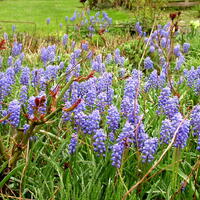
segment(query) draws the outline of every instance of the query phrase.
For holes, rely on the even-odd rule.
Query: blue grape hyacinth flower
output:
[[[94,147],[94,151],[98,153],[97,154],[98,156],[102,155],[105,156],[106,148],[105,143],[106,139],[106,135],[103,130],[104,129],[98,129],[93,137],[94,141],[93,145]]]

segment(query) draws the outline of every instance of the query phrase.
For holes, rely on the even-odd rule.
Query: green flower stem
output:
[[[123,175],[123,168],[125,167],[123,167],[128,157],[129,149],[125,149],[124,153],[123,151],[122,159],[121,168],[120,166],[119,172],[121,175],[122,177]]]
[[[1,137],[0,138],[0,164],[2,160],[7,160],[8,156],[6,153],[6,149],[3,143],[3,141]]]
[[[63,109],[60,107],[57,108],[57,109],[48,115],[44,118],[44,122],[42,123],[45,123],[53,117],[59,112]],[[39,125],[38,123],[37,125]]]
[[[70,80],[64,87],[60,93],[60,94],[57,99],[57,105],[58,103],[62,98],[67,90],[68,90],[70,86],[73,82],[74,80],[74,75]]]
[[[172,166],[172,187],[175,191],[177,187],[177,177],[179,165],[179,162],[176,161],[180,160],[180,150],[179,148],[175,148],[173,153]]]

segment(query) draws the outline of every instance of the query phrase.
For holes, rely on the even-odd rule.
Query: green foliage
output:
[[[39,140],[28,142],[20,160],[14,168],[6,174],[1,174],[7,168],[7,162],[0,156],[0,186],[1,190],[0,197],[7,200],[6,194],[13,195],[13,199],[21,197],[23,198],[45,200],[47,199],[94,200],[120,200],[127,191],[145,175],[152,166],[152,164],[142,163],[140,153],[132,147],[124,153],[122,167],[117,169],[111,165],[110,149],[105,157],[99,157],[95,154],[90,137],[81,133],[79,140],[80,145],[74,155],[69,155],[68,150],[71,135],[73,132],[71,122],[61,123],[61,113],[57,113],[50,123],[34,131]],[[126,198],[129,200],[141,200],[145,199],[149,200],[153,199],[157,200],[184,199],[200,198],[199,186],[200,180],[199,169],[194,169],[199,160],[199,155],[196,149],[195,150],[197,141],[190,135],[187,147],[182,150],[172,148],[156,168],[151,173],[143,183]],[[135,35],[130,40],[125,42],[122,39],[122,44],[114,46],[110,45],[117,38],[117,34],[111,35],[107,33],[103,35],[106,38],[107,46],[99,35],[95,35],[89,42],[91,47],[95,48],[95,54],[102,53],[103,57],[117,46],[126,58],[125,65],[126,71],[126,75],[130,75],[133,69],[137,68],[145,49],[141,38]],[[163,117],[156,114],[158,101],[159,89],[155,89],[146,94],[142,91],[138,100],[141,106],[141,112],[145,114],[144,123],[146,132],[153,137],[159,137],[159,133]],[[198,30],[194,34],[182,35],[176,41],[182,43],[188,41],[191,43],[191,51],[186,57],[186,62],[183,67],[189,69],[192,65],[196,66],[200,65],[199,59],[200,53],[200,47]],[[192,107],[199,102],[199,97],[184,83],[177,89],[180,96],[180,102],[181,112],[185,115],[188,111],[188,107]],[[124,85],[126,80],[119,78],[119,66],[112,62],[108,67],[107,71],[113,73],[113,85],[115,94],[114,99],[115,104],[119,109],[122,98]],[[26,45],[27,56],[25,64],[31,68],[43,65],[39,61],[39,48],[42,44],[46,46],[49,41],[40,39],[39,43],[34,53]],[[3,145],[8,149],[12,149],[9,143],[13,130],[7,126],[0,125],[0,138]],[[59,55],[61,55],[61,59],[68,65],[70,50],[62,47],[60,41],[61,35],[55,35],[51,42],[57,41]],[[69,34],[71,41],[76,34],[77,46],[80,47],[81,39],[86,39],[84,30],[78,35],[76,31]],[[9,96],[6,102],[19,96],[19,77],[13,90],[13,94]],[[89,61],[81,63],[83,74],[88,74],[88,69]],[[159,159],[162,153],[168,146],[163,144],[158,151],[155,160]],[[106,122],[106,111],[103,115],[102,126],[106,131],[108,128]],[[122,117],[121,122],[121,126],[117,133],[119,134],[126,120]],[[186,181],[186,185],[185,190],[178,191],[182,186],[183,181]],[[156,64],[159,60],[158,54],[153,57]],[[10,55],[8,51],[1,55],[6,58]],[[180,73],[174,74],[175,80],[179,79]],[[6,70],[6,60],[5,58],[2,70]],[[143,70],[145,75],[149,75],[149,70]],[[147,49],[145,56],[151,55]],[[124,32],[122,32],[120,37],[125,37]],[[19,41],[23,41],[23,36],[21,39],[19,34]],[[33,95],[36,90],[29,92]],[[54,64],[60,64],[56,60]],[[141,81],[145,82],[145,76]],[[142,64],[140,69],[144,69]],[[6,187],[1,188],[6,183]],[[52,82],[49,86],[53,86]]]

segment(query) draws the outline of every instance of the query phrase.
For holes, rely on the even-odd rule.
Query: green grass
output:
[[[17,28],[17,32],[26,32],[33,33],[37,32],[37,35],[43,35],[49,33],[64,32],[66,23],[65,20],[65,16],[72,17],[75,10],[79,10],[83,9],[83,5],[77,0],[4,0],[2,1],[0,0],[0,34],[5,32],[12,33],[12,25],[15,24]],[[113,18],[113,23],[128,21],[132,19],[137,16],[135,11],[130,11],[122,9],[105,9],[109,16]],[[192,10],[183,10],[181,19],[188,25],[189,21],[197,17],[198,13],[195,8]],[[162,18],[168,18],[169,10],[164,12]],[[49,26],[47,26],[46,21],[47,17],[51,19],[51,22]],[[62,28],[59,27],[60,23],[64,24]],[[91,11],[91,14],[93,14],[97,11]],[[33,22],[31,23],[25,23],[27,22]],[[8,22],[1,22],[6,21]]]
[[[64,28],[60,29],[59,25],[61,22],[64,26],[66,24],[65,20],[65,16],[72,17],[75,10],[81,10],[83,7],[79,0],[3,0],[5,1],[0,1],[0,32],[11,32],[13,23],[17,26],[17,31],[24,32],[30,32],[34,33],[36,29],[37,33],[45,33],[59,31],[64,31]],[[113,18],[114,23],[120,21],[129,20],[132,15],[131,12],[122,10],[107,9],[108,15]],[[51,18],[51,23],[47,28],[46,21],[47,18]],[[19,22],[32,22],[36,24],[21,23]],[[3,23],[1,22],[2,20],[7,21],[11,22]],[[92,11],[92,14],[96,12]]]

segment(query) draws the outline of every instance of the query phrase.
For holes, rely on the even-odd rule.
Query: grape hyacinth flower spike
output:
[[[105,156],[106,149],[105,142],[106,138],[106,134],[104,133],[103,129],[98,129],[93,137],[94,138],[94,142],[93,144],[95,153],[96,151],[98,156],[102,155]]]
[[[75,134],[72,134],[69,146],[68,147],[69,154],[71,154],[75,153],[77,147],[78,141],[78,135],[74,133]]]

